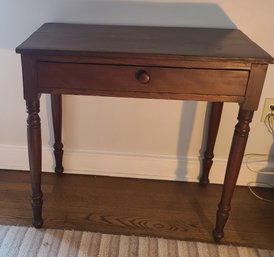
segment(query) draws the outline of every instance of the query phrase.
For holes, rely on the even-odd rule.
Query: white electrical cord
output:
[[[270,160],[273,158],[274,161],[274,156],[270,156],[267,154],[257,154],[253,153],[255,154],[248,154],[244,155],[247,156],[245,163],[248,170],[257,174],[261,174],[274,175],[274,172],[261,171],[257,171],[249,167],[249,160],[253,157],[259,157],[257,156],[263,157],[267,157],[267,160],[264,160],[256,161],[256,163],[261,162],[265,162]],[[264,185],[270,188],[274,188],[274,185],[269,183],[253,181],[249,182],[248,182],[247,186],[252,194],[259,199],[264,201],[274,203],[274,200],[264,198],[256,193],[255,192],[252,188],[252,186],[255,186],[259,184]],[[274,170],[274,167],[271,167],[269,168]]]
[[[262,162],[266,162],[272,159],[273,159],[274,162],[274,156],[266,154],[260,154],[252,153],[250,154],[246,154],[245,156],[247,157],[245,162],[246,166],[247,167],[249,171],[259,174],[274,175],[274,166],[272,167],[267,167],[272,170],[273,168],[273,172],[271,171],[258,171],[251,168],[249,162],[253,163],[252,162],[252,161],[250,161],[251,158],[260,156],[263,157],[267,157],[267,160],[254,161],[256,163]]]
[[[265,185],[271,188],[274,188],[274,185],[272,184],[262,182],[258,182],[254,181],[255,182],[248,182],[248,184],[247,185],[251,193],[256,197],[261,200],[268,202],[274,203],[274,200],[268,199],[261,196],[254,192],[254,190],[252,188],[252,184],[255,185],[260,184]]]
[[[267,160],[256,161],[257,163],[259,162],[263,162],[270,161],[272,158],[274,161],[274,156],[266,154],[246,154],[247,157],[245,162],[247,167],[249,171],[259,174],[272,175],[274,175],[274,167],[268,167],[272,170],[273,168],[273,171],[258,171],[253,169],[249,166],[249,162],[252,157],[256,157],[260,156],[263,157],[267,157]],[[254,192],[253,188],[252,190],[252,185],[257,185],[259,184],[267,186],[271,188],[274,188],[274,185],[272,184],[261,182],[251,181],[253,182],[249,182],[247,185],[251,193],[256,197],[261,200],[268,202],[274,203],[274,200],[268,199],[265,198],[261,196]],[[273,137],[274,140],[274,110],[272,109],[271,108],[271,112],[266,115],[264,122],[269,132]]]

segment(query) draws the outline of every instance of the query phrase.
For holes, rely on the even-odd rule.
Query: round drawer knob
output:
[[[145,84],[149,82],[150,81],[150,77],[148,73],[146,71],[142,70],[136,73],[138,74],[136,75],[139,82],[143,84]]]

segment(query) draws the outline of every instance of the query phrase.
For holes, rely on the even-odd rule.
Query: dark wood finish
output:
[[[260,98],[267,70],[267,65],[262,65],[252,64],[251,70],[246,93],[245,98],[245,102],[241,103],[241,107],[242,109],[251,110],[257,110],[259,103]]]
[[[223,230],[228,218],[231,207],[230,205],[233,194],[241,165],[250,129],[249,124],[251,122],[254,111],[239,109],[238,122],[235,128],[232,143],[228,160],[227,168],[224,183],[221,201],[218,206],[216,226],[213,232],[214,239],[218,242],[223,238],[224,234]]]
[[[267,65],[273,62],[273,58],[244,35],[241,31],[234,29],[176,28],[154,27],[82,25],[64,24],[45,24],[15,50],[22,55],[24,90],[24,96],[29,106],[29,116],[38,119],[38,98],[40,93],[47,93],[59,95],[66,94],[98,95],[116,97],[152,98],[167,99],[194,100],[217,102],[236,102],[240,104],[239,122],[236,128],[229,157],[223,193],[217,216],[217,223],[214,233],[215,240],[219,241],[223,235],[223,229],[227,219],[230,203],[236,182],[247,138],[247,130],[253,111],[257,109],[266,71]],[[32,175],[33,195],[38,199],[34,213],[34,225],[41,224],[41,206],[40,177],[41,169],[39,161],[34,161],[34,157],[41,155],[40,125],[28,131],[30,140],[29,149]],[[208,150],[213,153],[213,148],[218,128],[220,107],[214,109],[218,114],[213,114],[215,122],[209,136]],[[55,139],[58,143],[59,159],[56,164],[60,169],[61,120],[55,122]],[[53,96],[54,119],[61,118],[61,103],[60,98]]]
[[[44,219],[44,228],[53,228],[103,232],[103,233],[161,237],[185,240],[212,242],[211,230],[213,226],[217,203],[222,189],[221,185],[210,185],[203,187],[196,183],[120,178],[103,177],[99,176],[74,175],[65,173],[60,177],[53,174],[43,173],[43,188],[45,204],[43,209]],[[233,202],[233,211],[226,225],[226,235],[221,243],[261,248],[274,249],[273,239],[274,231],[274,205],[255,198],[246,187],[237,186],[234,193]],[[31,209],[28,202],[29,186],[29,172],[15,171],[0,171],[0,224],[29,226],[31,222]],[[270,199],[274,199],[274,191],[270,189],[257,188],[259,194]]]
[[[21,55],[22,68],[23,72],[22,74],[23,76],[23,85],[24,99],[29,101],[34,100],[38,100],[39,96],[37,85],[36,64],[36,60],[33,56],[29,55]]]
[[[208,127],[208,131],[206,149],[204,153],[203,165],[202,170],[202,175],[200,179],[200,183],[205,185],[209,183],[209,174],[211,167],[213,163],[214,153],[214,148],[220,123],[223,106],[223,102],[212,102],[211,105],[210,115]]]
[[[38,62],[38,86],[41,91],[48,88],[63,89],[72,89],[84,92],[86,90],[106,91],[113,96],[116,91],[123,92],[138,92],[160,94],[167,93],[171,99],[173,94],[213,95],[240,96],[244,96],[249,73],[248,71],[213,70],[197,69],[183,69],[154,67],[98,65],[90,64],[50,63],[46,62]],[[140,72],[145,73],[144,78],[138,78]],[[141,79],[143,82],[138,81]]]
[[[121,65],[128,65],[149,66],[153,67],[154,66],[185,68],[192,68],[221,69],[244,70],[250,70],[251,66],[251,63],[242,61],[225,60],[219,61],[214,60],[216,59],[200,60],[196,59],[192,60],[178,56],[171,56],[167,55],[163,58],[156,56],[154,58],[150,58],[145,56],[140,57],[136,56],[126,56],[123,54],[106,53],[103,57],[94,56],[64,55],[48,55],[36,54],[38,61],[45,62],[50,62],[57,63],[55,62],[76,63],[102,64]]]
[[[64,170],[62,162],[63,158],[63,154],[62,133],[62,96],[53,94],[52,93],[51,98],[52,115],[54,134],[54,139],[55,141],[53,146],[54,150],[55,162],[56,166],[55,167],[55,171],[58,175],[62,174]]]
[[[42,213],[43,195],[41,189],[41,127],[39,113],[40,109],[39,100],[34,101],[28,100],[26,102],[28,115],[27,122],[28,147],[29,151],[29,158],[31,181],[32,186],[31,201],[33,213],[33,222],[34,227],[39,228],[42,226],[43,222],[42,217]]]
[[[147,84],[150,81],[151,77],[150,79],[150,74],[146,71],[141,69],[136,73],[136,77],[139,82],[143,84]]]
[[[85,90],[79,89],[71,89],[73,88],[66,89],[62,88],[58,89],[54,88],[43,88],[40,93],[55,94],[61,94],[80,95],[103,96],[121,97],[136,98],[160,99],[184,100],[209,101],[213,102],[215,101],[232,102],[243,103],[246,97],[242,96],[238,96],[216,95],[203,95],[195,94],[167,93],[146,92],[140,91],[115,91],[99,90],[89,89]]]
[[[212,59],[221,61],[226,60],[266,63],[273,62],[273,58],[252,41],[244,34],[240,30],[234,29],[191,28],[184,28],[178,27],[174,28],[166,27],[117,26],[101,25],[58,24],[53,23],[46,23],[17,48],[17,53],[30,54],[51,54],[55,55],[59,54],[83,56],[97,56],[104,57],[110,54],[120,54],[115,57],[126,57],[149,58],[153,59],[159,57],[175,56],[184,59],[205,60]]]

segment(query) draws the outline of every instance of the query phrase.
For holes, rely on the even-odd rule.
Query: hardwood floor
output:
[[[43,173],[42,180],[44,196],[43,214],[44,220],[44,228],[53,228],[72,229],[112,233],[161,237],[188,240],[196,240],[208,242],[213,242],[211,232],[214,226],[217,204],[220,198],[221,185],[210,185],[203,187],[196,183],[190,183],[163,181],[105,177],[97,176],[71,175],[56,176],[55,174]],[[225,237],[222,243],[262,248],[274,249],[274,204],[262,201],[254,197],[249,191],[247,187],[237,187],[232,203],[232,212],[225,229]],[[28,172],[0,170],[0,224],[19,225],[31,226],[30,189],[29,176]],[[274,191],[269,189],[259,190],[269,198],[274,197]]]

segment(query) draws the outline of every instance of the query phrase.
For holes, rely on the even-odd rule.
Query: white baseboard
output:
[[[154,179],[180,181],[185,181],[198,182],[200,170],[200,162],[198,157],[181,157],[162,155],[148,155],[121,153],[102,152],[82,150],[69,150],[65,149],[64,160],[65,173],[112,176],[115,177],[124,177]],[[27,150],[27,146],[0,145],[0,169],[29,170]],[[226,160],[222,159],[215,159],[210,175],[210,182],[219,184],[223,182],[226,165]],[[243,163],[237,185],[245,185],[251,181],[257,181],[257,174],[249,171],[244,163]],[[49,148],[42,148],[43,159],[42,170],[46,172],[53,172],[53,156]],[[254,169],[259,170],[265,168],[268,162],[260,162],[253,164]],[[265,182],[269,181],[269,175],[259,177],[259,182]]]

